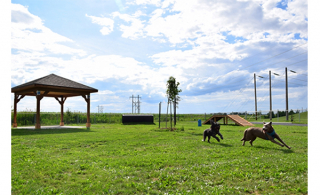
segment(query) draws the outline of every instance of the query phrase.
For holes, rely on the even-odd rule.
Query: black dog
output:
[[[220,128],[220,125],[212,120],[210,120],[211,127],[208,129],[204,130],[203,135],[203,140],[201,141],[205,141],[207,136],[208,136],[208,141],[210,144],[210,136],[214,137],[219,143],[220,141],[220,139],[215,135],[218,134],[221,138],[222,140],[223,138],[223,137],[221,133],[219,132]]]

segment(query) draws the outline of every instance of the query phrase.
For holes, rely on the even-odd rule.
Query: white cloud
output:
[[[141,12],[142,11],[138,11],[133,14],[134,15],[123,14],[116,12],[112,13],[113,18],[117,17],[131,24],[129,25],[127,25],[121,24],[119,28],[123,32],[122,37],[127,38],[134,40],[138,38],[145,37],[144,34],[144,30],[145,24],[144,26],[145,21],[140,20],[138,17],[146,15]]]
[[[113,30],[114,26],[114,22],[113,20],[109,18],[103,17],[90,16],[86,14],[86,18],[87,17],[91,18],[92,22],[93,23],[97,24],[103,27],[102,28],[100,31],[102,35],[106,35],[110,34]]]
[[[11,27],[11,45],[12,49],[21,50],[31,52],[50,52],[56,54],[69,54],[83,56],[87,54],[83,50],[71,48],[60,43],[65,42],[74,42],[70,39],[53,32],[48,28],[44,26],[43,21],[39,17],[32,14],[28,11],[28,8],[18,4],[11,4],[11,20],[12,18]]]

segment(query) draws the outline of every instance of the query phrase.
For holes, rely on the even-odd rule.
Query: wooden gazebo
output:
[[[98,90],[94,88],[87,86],[65,78],[58,76],[54,74],[50,74],[50,75],[34,80],[18,86],[12,88],[11,91],[14,95],[14,116],[13,127],[17,127],[17,123],[16,119],[17,113],[17,104],[23,97],[28,96],[35,96],[37,105],[36,108],[36,120],[35,129],[41,129],[40,118],[40,102],[43,97],[52,97],[56,99],[59,103],[61,107],[61,115],[60,126],[64,126],[63,115],[63,109],[64,103],[68,97],[82,96],[87,104],[87,120],[86,127],[90,128],[91,124],[90,123],[90,93],[98,92]]]

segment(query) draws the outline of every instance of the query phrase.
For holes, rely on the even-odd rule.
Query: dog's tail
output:
[[[246,134],[247,134],[247,130],[245,130],[244,135],[244,136],[241,140],[241,141],[245,140]]]

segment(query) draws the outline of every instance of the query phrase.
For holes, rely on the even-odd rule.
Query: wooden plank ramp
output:
[[[254,126],[253,124],[243,118],[238,115],[227,115],[228,119],[229,118],[237,124],[241,126]]]
[[[213,115],[213,116],[209,118],[209,119],[202,123],[203,124],[210,124],[210,121],[211,119],[215,121],[216,122],[223,118],[224,118],[224,124],[227,124],[227,120],[230,119],[236,123],[237,124],[241,126],[254,126],[253,124],[243,118],[238,115]]]

